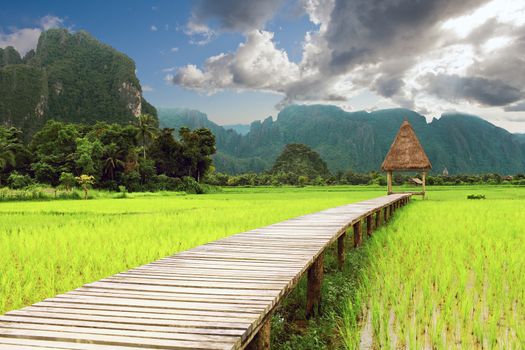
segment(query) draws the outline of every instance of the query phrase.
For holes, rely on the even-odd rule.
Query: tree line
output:
[[[26,142],[18,128],[0,127],[0,187],[8,186],[14,189],[26,188],[36,184],[43,184],[68,191],[77,186],[83,189],[86,197],[89,187],[124,192],[167,190],[202,193],[206,184],[220,186],[260,186],[353,185],[386,185],[386,176],[380,172],[357,173],[350,170],[331,173],[318,153],[303,144],[287,144],[271,169],[265,172],[231,175],[215,172],[211,157],[215,152],[215,137],[210,130],[203,128],[192,130],[183,126],[176,132],[171,128],[158,129],[156,118],[146,114],[137,117],[135,123],[126,125],[101,122],[91,125],[68,123],[50,120]],[[486,184],[509,184],[525,185],[525,175],[503,176],[496,174],[472,175],[440,175],[432,174],[427,176],[427,184],[432,185]],[[415,174],[396,173],[393,179],[395,185],[407,184]]]
[[[200,192],[198,183],[212,167],[212,156],[215,152],[215,137],[209,130],[204,128],[193,130],[186,128],[180,128],[174,137],[175,130],[170,128],[158,129],[156,117],[144,114],[138,116],[135,123],[126,125],[101,122],[91,125],[68,123],[50,120],[26,142],[19,129],[12,127],[0,127],[0,187],[7,185],[12,188],[23,188],[35,183],[56,187],[61,186],[67,189],[77,185],[84,187],[88,185],[101,189],[127,191],[184,190],[191,192]]]
[[[386,186],[387,183],[385,175],[379,172],[357,173],[349,170],[347,171],[339,171],[328,176],[317,176],[299,175],[293,172],[283,172],[273,173],[269,172],[259,173],[247,173],[232,175],[221,173],[214,173],[209,175],[206,180],[208,184],[219,186],[295,186],[299,187],[313,185],[313,186],[338,185],[373,185]],[[427,185],[442,185],[446,186],[463,185],[502,185],[506,184],[515,185],[525,185],[525,174],[520,173],[513,176],[504,176],[494,173],[489,174],[473,175],[466,174],[445,176],[441,175],[427,175],[426,180]],[[412,178],[420,178],[419,174],[394,174],[393,185],[403,185],[410,184]]]

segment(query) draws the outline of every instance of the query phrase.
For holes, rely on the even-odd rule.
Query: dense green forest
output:
[[[392,109],[369,112],[346,112],[336,106],[322,105],[305,106],[293,105],[282,109],[275,121],[270,117],[262,121],[252,122],[249,133],[243,136],[232,130],[227,130],[209,120],[205,114],[197,111],[184,109],[159,109],[159,122],[161,126],[175,128],[186,126],[190,128],[205,127],[213,131],[217,140],[217,154],[213,157],[217,171],[233,174],[252,172],[260,172],[270,170],[275,160],[285,145],[291,143],[306,144],[319,153],[333,173],[350,169],[356,172],[363,173],[378,170],[403,119],[407,118],[414,128],[433,165],[433,174],[440,174],[446,167],[450,174],[472,174],[489,173],[512,174],[524,172],[525,166],[525,145],[522,135],[514,135],[478,117],[462,114],[447,114],[428,123],[424,117],[412,111],[404,109]]]
[[[107,45],[103,44],[84,31],[72,33],[65,29],[51,29],[40,34],[36,50],[31,50],[22,58],[14,48],[8,47],[0,50],[0,124],[18,127],[24,131],[24,137],[28,138],[48,120],[52,119],[69,122],[94,124],[99,121],[111,123],[129,123],[142,113],[156,117],[156,109],[142,97],[141,87],[135,73],[135,64],[130,58]]]
[[[68,189],[85,182],[98,188],[113,190],[142,191],[165,190],[182,190],[196,193],[203,192],[198,182],[211,168],[212,162],[210,157],[215,151],[215,136],[207,129],[198,129],[191,131],[187,128],[180,128],[176,139],[173,129],[157,129],[156,119],[148,115],[140,115],[133,124],[124,125],[99,122],[93,125],[67,123],[60,121],[50,120],[26,142],[19,129],[0,127],[0,185],[7,185],[14,189],[25,188],[35,183]]]

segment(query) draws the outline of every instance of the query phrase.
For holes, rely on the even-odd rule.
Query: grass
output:
[[[360,248],[348,251],[344,271],[337,271],[333,249],[325,254],[325,280],[323,286],[323,315],[309,321],[304,321],[305,279],[286,299],[272,319],[272,341],[275,349],[359,349],[364,326],[368,324],[374,348],[523,348],[525,344],[525,257],[525,222],[519,209],[525,206],[525,189],[506,186],[431,187],[428,201],[416,200],[396,213],[392,221],[378,230]],[[83,284],[228,235],[330,207],[383,195],[385,188],[365,186],[341,186],[337,187],[224,188],[223,192],[204,195],[185,195],[181,193],[132,193],[122,200],[103,193],[88,201],[33,201],[0,203],[0,314],[75,288]],[[468,200],[467,195],[486,195],[486,200]]]
[[[134,193],[122,199],[100,197],[92,200],[62,201],[29,201],[0,203],[0,313],[19,308],[124,270],[236,233],[277,222],[296,216],[351,202],[362,200],[384,194],[383,189],[362,187],[309,187],[305,188],[282,188],[226,189],[221,193],[205,195],[185,195],[178,193]]]
[[[521,209],[525,206],[525,190],[516,188],[496,188],[488,187],[432,189],[427,201],[416,201],[399,212],[390,224],[381,229],[357,252],[361,257],[362,264],[354,273],[358,282],[355,292],[346,299],[343,314],[342,333],[347,349],[358,348],[362,339],[364,325],[369,323],[374,348],[480,349],[485,348],[516,349],[525,347],[525,218]],[[466,200],[473,193],[486,195],[486,199],[479,201]]]

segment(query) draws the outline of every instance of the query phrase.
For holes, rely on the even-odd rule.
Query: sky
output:
[[[521,0],[252,0],[142,1],[135,0],[89,1],[33,1],[3,2],[0,14],[0,47],[11,45],[23,53],[35,47],[40,33],[48,28],[63,27],[73,32],[84,30],[134,59],[145,98],[156,107],[183,107],[201,110],[219,124],[246,123],[275,115],[287,104],[335,104],[348,111],[400,107],[412,109],[431,119],[447,112],[461,112],[478,115],[512,132],[525,132],[525,1]]]

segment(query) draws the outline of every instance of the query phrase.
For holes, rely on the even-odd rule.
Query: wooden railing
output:
[[[361,245],[363,223],[366,224],[366,234],[371,235],[374,228],[387,221],[398,208],[409,202],[411,194],[396,194],[334,208],[288,220],[276,224],[231,236],[115,275],[21,309],[0,316],[0,350],[37,349],[142,349],[146,348],[165,349],[270,349],[270,320],[272,313],[287,294],[291,292],[305,272],[308,278],[306,309],[307,318],[316,315],[320,310],[324,255],[327,248],[337,241],[337,257],[340,268],[344,264],[347,229],[353,227],[353,246]]]

